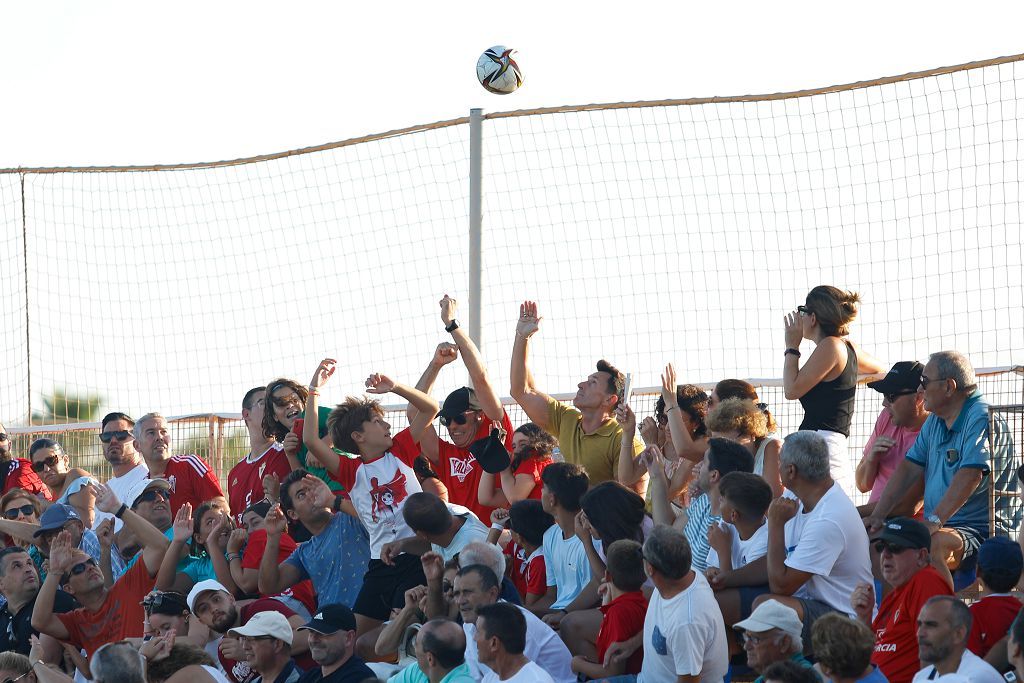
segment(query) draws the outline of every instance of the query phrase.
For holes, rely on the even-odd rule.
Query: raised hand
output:
[[[585,512],[581,510],[574,516],[574,531],[576,536],[585,543],[592,542],[592,530],[588,519]]]
[[[113,518],[108,518],[104,520],[96,527],[95,531],[102,549],[109,549],[112,547],[114,540],[114,523]]]
[[[456,360],[458,356],[458,346],[450,342],[442,342],[436,347],[431,363],[436,367],[442,367]]]
[[[768,509],[767,515],[769,522],[780,523],[785,523],[797,515],[799,505],[798,501],[788,498],[781,497],[772,501]]]
[[[520,307],[520,314],[516,328],[516,334],[524,338],[529,338],[539,331],[539,325],[542,318],[538,316],[538,310],[537,303],[533,301],[524,301]]]
[[[652,444],[648,446],[637,456],[639,461],[647,470],[650,474],[652,480],[655,479],[667,481],[664,457],[660,449],[657,445]]]
[[[172,528],[172,540],[176,542],[186,542],[192,537],[193,531],[192,506],[187,501],[176,513]]]
[[[786,348],[798,348],[803,338],[801,315],[796,311],[792,311],[784,317],[785,340]]]
[[[52,574],[63,576],[71,567],[73,560],[71,536],[67,530],[62,530],[53,540],[50,547],[50,553],[48,569],[48,574]]]
[[[630,406],[626,404],[622,404],[616,407],[614,415],[616,419],[622,428],[624,434],[623,439],[628,434],[630,438],[635,434],[636,428],[636,415]]]
[[[509,519],[509,513],[508,509],[502,508],[495,508],[490,515],[490,520],[492,525],[496,524],[503,526],[507,526]]]
[[[720,557],[731,552],[731,536],[720,524],[714,523],[708,527],[707,535],[709,546],[717,551]]]
[[[287,530],[287,519],[279,504],[275,504],[270,509],[265,517],[264,526],[269,537],[279,537]]]
[[[95,498],[95,507],[103,512],[114,514],[120,509],[121,503],[116,494],[107,484],[90,483],[89,487]]]
[[[280,479],[276,473],[271,473],[264,476],[262,482],[266,500],[273,502],[279,501],[280,497],[281,484]]]
[[[227,540],[226,549],[228,553],[240,553],[248,538],[248,533],[245,528],[237,528],[232,530]]]
[[[665,407],[666,413],[673,406],[677,405],[677,400],[676,396],[677,388],[677,382],[676,373],[672,364],[667,364],[664,372],[661,376],[661,380],[662,384],[661,388],[662,396],[665,402]]]
[[[172,629],[164,636],[157,636],[143,643],[138,652],[148,661],[157,661],[168,657],[173,646],[176,635],[176,631]]]
[[[442,582],[444,571],[444,560],[437,552],[426,552],[420,558],[423,571],[428,582]]]
[[[648,416],[643,419],[640,424],[639,427],[640,434],[645,444],[651,445],[657,443],[659,431],[659,427],[658,423],[654,417]]]
[[[375,394],[385,394],[393,391],[396,385],[394,381],[385,375],[378,373],[374,373],[369,376],[365,383],[368,393]]]
[[[228,538],[231,532],[230,523],[227,517],[221,517],[214,525],[209,532],[206,545],[211,546],[224,553],[227,544]]]
[[[294,433],[295,432],[289,431],[282,441],[282,445],[287,456],[295,456],[301,448],[301,438]]]
[[[446,293],[439,303],[441,311],[441,320],[447,328],[456,317],[457,305],[457,301],[449,296]]]
[[[404,594],[405,604],[406,609],[417,609],[421,600],[426,596],[428,591],[427,586],[422,585],[406,590]]]
[[[333,508],[334,497],[333,493],[324,481],[311,474],[306,474],[304,480],[313,486],[309,491],[311,505],[316,508]]]
[[[334,373],[336,369],[337,361],[330,358],[326,358],[321,361],[314,373],[309,385],[310,390],[315,390],[323,386],[326,382]]]

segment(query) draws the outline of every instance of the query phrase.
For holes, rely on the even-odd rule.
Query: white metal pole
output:
[[[469,335],[478,347],[482,348],[481,332],[482,328],[482,122],[483,118],[482,109],[474,108],[470,110],[469,124],[470,140],[469,218]]]

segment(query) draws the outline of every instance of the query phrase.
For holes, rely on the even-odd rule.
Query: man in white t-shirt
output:
[[[492,671],[483,677],[483,683],[555,683],[550,674],[523,654],[526,646],[527,627],[525,618],[520,610],[512,604],[500,602],[478,608],[476,625],[475,642],[480,663],[488,666]]]
[[[817,432],[799,431],[786,437],[780,456],[780,473],[783,485],[799,499],[785,497],[775,499],[768,509],[768,537],[767,570],[770,592],[755,600],[755,607],[766,599],[774,599],[796,610],[804,625],[803,640],[807,649],[810,642],[813,622],[823,614],[835,611],[854,617],[848,599],[859,583],[872,582],[868,537],[856,507],[831,477],[828,444]]]
[[[720,683],[727,672],[729,660],[724,621],[713,593],[705,577],[691,569],[691,548],[682,531],[660,524],[647,536],[643,546],[644,568],[656,588],[650,599],[642,634],[643,662],[637,683],[660,683],[664,681],[679,681],[687,683]],[[606,653],[606,659],[628,659],[641,644],[637,636],[627,641],[613,644]]]
[[[453,597],[462,617],[467,641],[465,659],[475,680],[479,680],[496,673],[478,655],[476,638],[478,610],[487,605],[498,603],[499,579],[491,569],[483,565],[469,565],[461,568],[454,580]],[[571,669],[572,657],[567,647],[553,630],[525,608],[512,605],[525,618],[526,630],[526,640],[522,655],[538,665],[558,683],[575,683],[576,676]]]
[[[942,681],[947,675],[956,674],[973,683],[1002,683],[1003,678],[991,665],[967,649],[968,638],[972,624],[972,615],[968,607],[959,599],[953,596],[934,596],[922,607],[917,618],[918,655],[925,667],[914,676],[913,683],[923,683],[927,681]]]
[[[103,417],[99,438],[103,445],[103,456],[112,467],[112,476],[106,483],[121,500],[125,500],[130,489],[139,482],[149,478],[149,470],[134,446],[134,437],[132,432],[135,422],[129,415],[118,412],[112,412]],[[122,524],[121,520],[109,514],[96,510],[94,519],[93,528],[97,527],[100,522],[108,518],[114,519],[114,531],[120,531]]]
[[[444,502],[432,493],[420,492],[409,496],[404,505],[402,512],[405,522],[418,538],[430,542],[432,551],[438,553],[447,562],[457,555],[466,545],[475,541],[486,541],[489,529],[466,507]],[[397,549],[401,548],[404,542],[397,542]]]

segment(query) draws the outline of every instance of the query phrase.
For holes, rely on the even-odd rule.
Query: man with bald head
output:
[[[408,666],[390,679],[389,683],[469,683],[475,681],[465,660],[466,639],[464,629],[453,621],[445,619],[434,619],[425,623],[417,634],[415,645],[417,664]]]

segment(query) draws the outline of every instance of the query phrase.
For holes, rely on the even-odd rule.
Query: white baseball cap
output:
[[[133,508],[138,498],[149,489],[154,488],[159,488],[167,492],[170,492],[170,483],[166,480],[159,477],[154,479],[145,479],[135,483],[128,490],[123,503],[127,504],[129,508]]]
[[[201,594],[205,592],[220,591],[230,594],[229,590],[216,580],[203,580],[193,586],[187,597],[187,603],[190,611],[195,612],[194,604]]]
[[[233,634],[239,636],[252,637],[269,636],[282,641],[291,646],[293,639],[293,631],[286,617],[278,611],[263,611],[255,613],[244,626],[229,630],[229,634]]]
[[[801,636],[803,624],[795,610],[775,600],[767,600],[757,607],[748,618],[736,623],[733,628],[739,630],[747,630],[755,632],[761,632],[778,629],[796,638]]]

